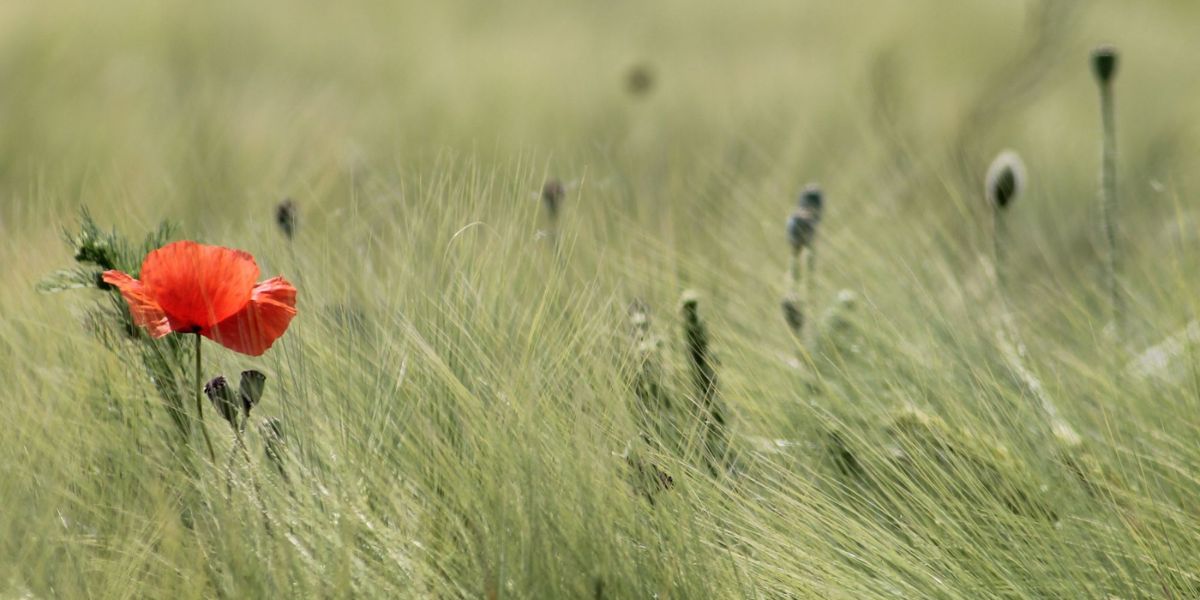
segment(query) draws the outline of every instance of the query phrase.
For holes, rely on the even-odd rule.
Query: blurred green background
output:
[[[1196,218],[1187,211],[1200,145],[1197,44],[1192,33],[1200,8],[1189,2],[794,2],[518,2],[501,5],[466,3],[117,2],[7,3],[0,11],[0,217],[2,264],[25,284],[61,262],[49,245],[80,205],[89,205],[100,221],[143,230],[164,218],[178,222],[188,236],[229,243],[265,239],[274,203],[291,196],[302,206],[305,231],[333,247],[348,244],[348,231],[372,227],[371,208],[394,211],[462,204],[432,181],[500,178],[508,198],[534,196],[545,176],[558,176],[578,190],[576,235],[619,247],[622,234],[645,235],[682,254],[731,260],[747,271],[781,259],[778,225],[801,184],[819,180],[831,198],[828,253],[854,253],[852,240],[872,239],[878,253],[912,245],[911,227],[954,260],[972,262],[988,248],[981,195],[983,170],[1000,149],[1015,148],[1030,167],[1031,197],[1012,218],[1019,233],[1014,263],[1040,262],[1017,285],[1058,285],[1098,263],[1096,202],[1100,116],[1086,54],[1102,41],[1122,48],[1117,94],[1120,190],[1125,202],[1124,237],[1193,242]],[[634,98],[626,88],[630,70],[645,66],[653,76],[650,93]],[[536,225],[536,202],[520,203],[525,224]],[[1134,250],[1160,256],[1162,247],[1134,244]],[[500,215],[513,215],[506,202],[494,201]]]
[[[1003,146],[1022,152],[1045,192],[1081,200],[1091,194],[1098,117],[1086,57],[1089,48],[1105,40],[1123,48],[1119,88],[1121,146],[1127,194],[1153,202],[1149,179],[1180,186],[1179,157],[1195,155],[1197,54],[1193,31],[1200,9],[1190,2],[839,2],[543,2],[486,3],[146,2],[9,2],[0,11],[3,121],[0,169],[6,233],[42,224],[87,199],[135,219],[186,218],[191,228],[244,219],[229,208],[266,206],[282,195],[299,196],[326,211],[353,173],[398,172],[449,155],[490,165],[520,158],[568,178],[670,167],[688,178],[718,170],[740,176],[748,204],[790,195],[804,180],[819,180],[846,200],[881,205],[903,193],[892,180],[960,160],[975,174]],[[651,94],[637,102],[623,93],[627,69],[650,64],[656,77]],[[650,204],[656,189],[638,189]]]

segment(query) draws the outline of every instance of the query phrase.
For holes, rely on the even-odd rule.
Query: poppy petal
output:
[[[246,252],[217,246],[202,245],[191,241],[182,241],[169,244],[148,254],[142,265],[141,279],[168,317],[177,332],[211,327],[243,310],[250,298],[259,269],[252,256]]]
[[[153,338],[161,338],[172,331],[166,314],[143,283],[122,272],[114,270],[108,270],[101,275],[105,282],[118,288],[129,307],[131,314],[136,325],[145,328]]]
[[[295,306],[297,291],[289,282],[281,277],[274,277],[255,286],[250,299],[243,310],[212,327],[202,330],[201,334],[235,351],[252,356],[260,356],[285,332],[291,320],[297,313]]]

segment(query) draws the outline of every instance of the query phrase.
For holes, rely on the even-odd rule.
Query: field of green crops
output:
[[[56,598],[1104,598],[1200,598],[1200,3],[1189,0],[902,1],[516,0],[512,2],[11,0],[0,5],[0,600]],[[268,380],[242,439],[202,400],[216,458],[209,458],[196,420],[194,352],[182,334],[155,341],[131,326],[120,295],[97,287],[94,251],[135,272],[144,253],[171,238],[248,250],[268,277],[282,273],[299,289],[296,319],[267,353],[252,358],[204,341],[201,379],[257,368]],[[1115,46],[1115,212],[1102,208],[1100,89],[1088,57],[1104,43]],[[986,202],[985,173],[1006,148],[1025,164],[1020,193],[1001,210]],[[787,225],[805,185],[816,183],[824,203],[815,237],[794,254]],[[286,198],[295,209],[294,236],[286,236],[276,213]],[[561,182],[562,196],[542,194],[547,180]]]

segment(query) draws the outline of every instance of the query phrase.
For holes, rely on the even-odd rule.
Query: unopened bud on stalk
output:
[[[236,426],[236,422],[241,403],[233,390],[224,376],[216,376],[204,385],[204,393],[209,398],[218,414],[227,421]]]
[[[634,96],[642,96],[651,91],[655,81],[654,70],[649,64],[635,64],[629,69],[626,75],[626,86],[628,91]]]
[[[246,370],[241,372],[241,377],[239,387],[239,393],[242,403],[242,407],[248,417],[252,408],[258,403],[262,396],[265,385],[266,376],[262,372],[255,370]]]
[[[789,295],[781,303],[782,308],[786,323],[795,335],[800,336],[803,330],[804,318],[803,311],[798,298]]]
[[[790,215],[787,221],[786,230],[788,240],[793,252],[798,252],[806,246],[811,239],[814,232],[809,222],[805,220],[802,214],[798,211]]]
[[[809,183],[802,191],[799,198],[798,203],[799,208],[809,210],[814,216],[814,220],[819,222],[821,217],[821,213],[823,206],[823,194],[821,189],[816,183]]]
[[[1098,82],[1102,85],[1108,85],[1114,79],[1118,64],[1118,54],[1116,48],[1111,45],[1102,45],[1093,50],[1091,56],[1091,60],[1093,72]]]
[[[551,178],[545,182],[542,190],[541,197],[544,207],[549,218],[552,222],[557,219],[562,202],[565,196],[565,187],[559,179],[555,178]]]
[[[288,198],[277,204],[275,217],[277,224],[286,237],[290,240],[294,238],[297,225],[297,209],[293,200]]]
[[[798,201],[798,207],[789,218],[787,224],[787,233],[789,242],[794,252],[798,252],[802,249],[810,247],[815,240],[817,229],[821,219],[823,204],[823,197],[820,188],[814,184],[810,184],[802,191]]]
[[[1025,186],[1025,168],[1020,158],[1015,152],[1007,150],[999,154],[990,165],[987,172],[985,184],[985,196],[990,206],[997,209],[1004,209],[1019,197]]]

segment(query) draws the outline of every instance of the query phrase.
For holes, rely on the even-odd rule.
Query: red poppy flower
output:
[[[254,356],[261,355],[282,335],[295,315],[296,289],[281,276],[255,284],[260,272],[252,256],[244,251],[180,240],[150,252],[142,264],[140,281],[121,271],[110,270],[103,273],[103,280],[117,287],[128,304],[135,323],[156,338],[175,332],[203,335],[235,351]]]

